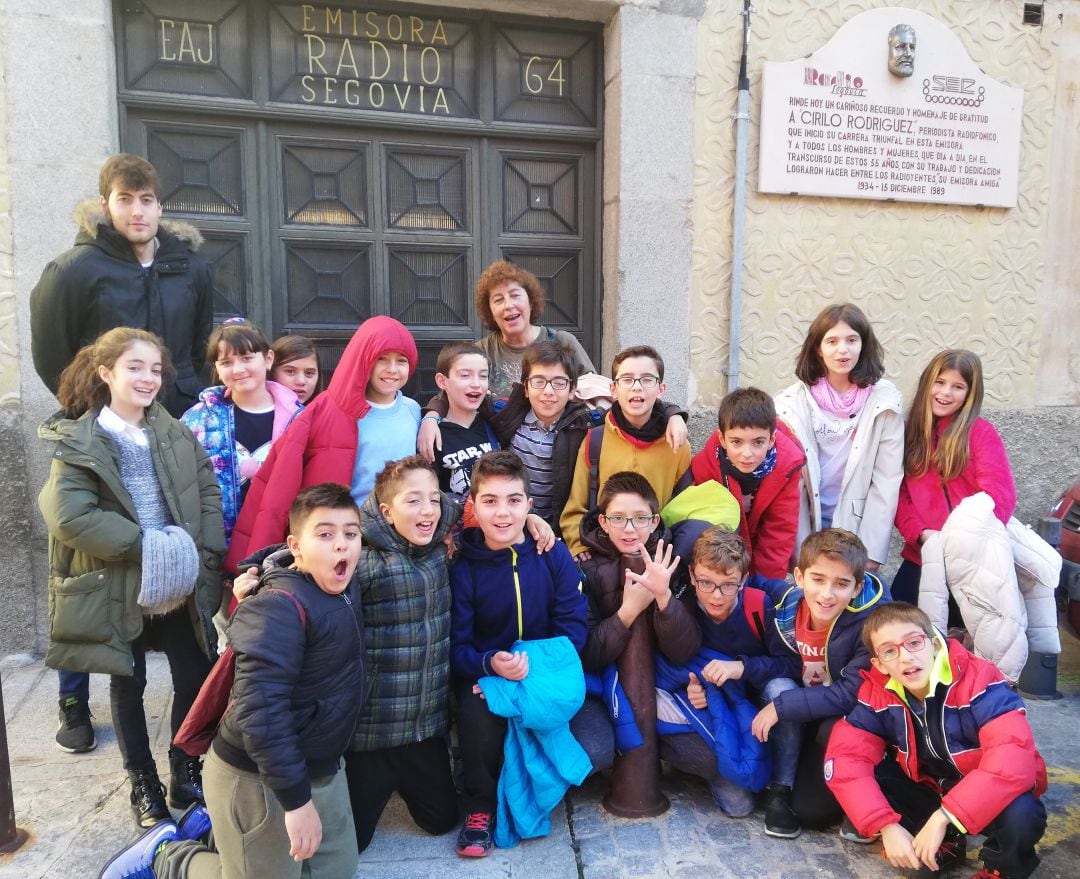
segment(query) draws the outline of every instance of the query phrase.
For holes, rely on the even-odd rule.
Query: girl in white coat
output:
[[[855,533],[866,546],[870,559],[868,569],[877,570],[886,560],[903,472],[903,428],[902,399],[897,387],[883,377],[884,352],[863,312],[852,303],[827,306],[812,322],[796,363],[797,382],[776,396],[777,416],[791,428],[805,449],[807,460],[802,476],[800,518],[795,552],[809,533],[828,527],[843,528]]]

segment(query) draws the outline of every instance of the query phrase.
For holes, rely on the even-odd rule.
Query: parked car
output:
[[[1061,536],[1058,548],[1063,560],[1060,585],[1068,597],[1068,619],[1074,631],[1080,636],[1080,481],[1076,481],[1055,502],[1050,511],[1050,516],[1061,520]]]

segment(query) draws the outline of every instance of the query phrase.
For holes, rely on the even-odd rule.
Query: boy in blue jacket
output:
[[[802,742],[792,795],[792,807],[801,825],[818,830],[840,821],[844,814],[829,790],[822,770],[825,748],[834,724],[855,706],[863,672],[870,668],[870,655],[860,636],[865,615],[874,607],[891,599],[885,585],[866,569],[868,551],[856,535],[843,529],[829,528],[811,534],[803,541],[794,573],[796,584],[783,595],[776,607],[774,626],[791,654],[801,661],[801,687],[782,692],[760,711],[753,722],[753,733],[761,742],[769,739],[771,729],[782,721],[802,724]],[[866,842],[846,820],[840,836],[853,842]]]
[[[464,774],[462,804],[467,818],[457,840],[456,853],[470,857],[486,857],[492,847],[499,775],[502,768],[506,720],[492,713],[479,693],[478,678],[493,675],[515,681],[523,680],[529,673],[528,654],[509,651],[516,641],[566,636],[580,654],[587,636],[587,611],[578,570],[564,543],[559,543],[542,557],[524,526],[531,506],[527,473],[521,460],[510,451],[493,451],[481,456],[473,466],[470,490],[479,527],[463,529],[459,558],[450,570],[452,595],[450,662],[459,704],[458,727]],[[572,722],[571,729],[589,754],[588,736],[581,737]]]
[[[702,634],[702,646],[734,657],[730,660],[713,659],[701,670],[704,680],[721,687],[727,680],[743,680],[758,705],[770,703],[784,692],[798,687],[794,679],[800,675],[800,661],[788,648],[775,625],[774,602],[788,590],[786,582],[748,576],[751,558],[741,535],[718,525],[704,530],[693,545],[689,566],[690,587],[679,596],[693,611]],[[772,837],[796,838],[802,830],[791,804],[802,731],[797,723],[779,723],[769,737],[772,766],[771,782],[766,793],[765,833]],[[753,810],[753,793],[718,775],[714,756],[699,735],[667,735],[661,739],[661,754],[670,764],[694,774],[706,774],[716,803],[730,817],[743,817]],[[706,703],[704,687],[692,673],[687,695],[693,707],[704,708]]]

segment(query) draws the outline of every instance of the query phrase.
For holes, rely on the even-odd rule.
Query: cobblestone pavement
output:
[[[453,835],[429,837],[414,828],[401,802],[393,799],[369,849],[364,853],[357,876],[390,879],[469,877],[473,879],[627,879],[646,876],[690,879],[834,877],[838,879],[883,879],[898,874],[882,860],[879,845],[859,846],[841,841],[836,833],[805,833],[793,842],[764,836],[760,811],[743,820],[726,819],[714,807],[703,783],[676,773],[664,775],[664,790],[673,804],[667,813],[655,819],[616,819],[601,808],[604,779],[593,779],[570,794],[553,816],[551,834],[477,861],[459,859],[452,853]],[[0,856],[0,876],[21,879],[92,879],[115,850],[133,838],[126,784],[109,718],[107,678],[94,675],[90,691],[99,745],[87,755],[66,755],[53,746],[57,714],[55,674],[28,656],[4,659],[3,684],[17,823],[30,834],[30,841],[13,855]],[[1036,879],[1076,879],[1080,874],[1080,641],[1062,631],[1066,647],[1057,682],[1066,697],[1057,701],[1029,701],[1029,711],[1039,745],[1050,768],[1051,785],[1046,798],[1050,819]],[[166,765],[169,676],[163,656],[148,656],[147,715],[160,768]],[[969,865],[952,875],[965,879],[978,869],[976,844],[969,846]]]

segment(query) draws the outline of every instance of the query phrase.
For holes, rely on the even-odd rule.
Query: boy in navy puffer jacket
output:
[[[104,879],[141,875],[174,878],[215,874],[272,877],[294,875],[298,862],[310,860],[310,870],[318,875],[351,876],[359,863],[347,787],[339,765],[355,729],[364,691],[364,657],[360,603],[353,577],[361,545],[359,513],[347,487],[325,482],[300,492],[289,511],[291,567],[270,569],[261,577],[258,592],[239,606],[229,625],[229,640],[235,651],[235,676],[226,710],[204,767],[205,810],[195,806],[178,823],[162,821],[111,860],[100,875]],[[212,848],[203,841],[213,822]]]
[[[470,491],[480,528],[467,528],[462,532],[460,556],[450,571],[452,597],[450,663],[459,703],[458,726],[464,773],[463,807],[468,818],[458,838],[457,854],[472,857],[485,857],[492,847],[499,775],[502,768],[506,720],[489,711],[476,683],[480,677],[494,675],[516,681],[528,676],[528,655],[509,652],[516,641],[567,637],[579,653],[585,644],[587,629],[586,601],[581,591],[581,575],[563,542],[541,557],[524,524],[531,506],[527,473],[521,460],[511,451],[494,451],[481,456],[473,467]],[[571,723],[571,729],[589,754],[590,742],[581,738]]]
[[[704,680],[719,687],[729,680],[740,680],[749,686],[751,695],[759,705],[769,703],[787,690],[796,688],[801,667],[797,656],[791,652],[775,627],[775,603],[787,590],[787,582],[747,576],[752,559],[740,534],[719,526],[711,526],[701,533],[694,543],[688,568],[690,583],[679,597],[691,609],[702,632],[701,646],[727,655],[732,659],[711,659],[702,670]],[[772,730],[769,740],[772,763],[771,781],[766,794],[765,833],[771,837],[796,838],[802,829],[790,805],[799,755],[801,728],[797,723],[780,723]],[[708,779],[715,803],[730,817],[743,817],[753,811],[753,792],[718,775],[715,757],[699,735],[689,733],[663,736],[660,754],[673,766]],[[703,685],[692,673],[687,695],[693,707],[704,708],[707,703]]]

